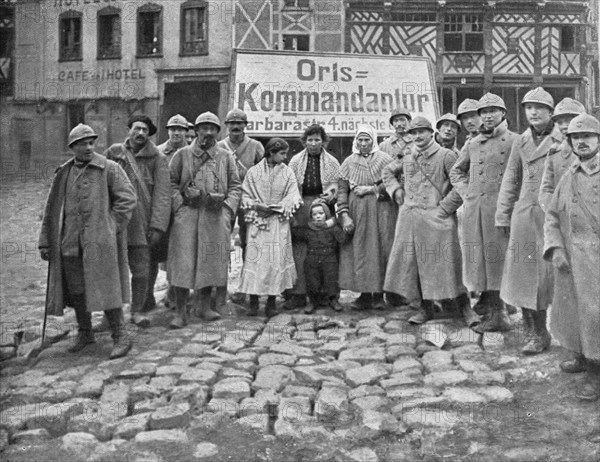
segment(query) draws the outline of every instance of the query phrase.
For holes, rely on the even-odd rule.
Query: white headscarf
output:
[[[362,124],[357,127],[356,135],[353,142],[352,149],[352,154],[361,154],[357,141],[359,136],[362,134],[365,134],[370,137],[373,141],[372,147],[370,153],[371,154],[379,150],[377,140],[377,130],[370,125],[366,124]]]

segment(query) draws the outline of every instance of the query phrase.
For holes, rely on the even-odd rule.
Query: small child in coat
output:
[[[307,242],[307,254],[305,262],[305,268],[307,291],[309,298],[309,304],[305,310],[306,314],[311,314],[321,305],[328,306],[337,311],[341,311],[342,307],[338,302],[339,286],[338,278],[339,270],[338,254],[339,250],[339,244],[343,244],[350,239],[350,235],[344,232],[341,227],[332,216],[329,208],[322,200],[315,200],[309,208],[309,219],[307,227],[291,228],[294,238]]]

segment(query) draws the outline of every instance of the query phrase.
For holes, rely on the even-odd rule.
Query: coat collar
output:
[[[575,156],[576,159],[569,168],[572,173],[576,173],[578,169],[583,169],[588,175],[598,174],[600,171],[600,151],[595,156],[595,162],[588,164],[589,168],[582,167],[582,163],[579,157]]]
[[[507,132],[508,128],[508,124],[506,120],[504,120],[494,128],[490,134],[480,132],[477,138],[480,142],[484,142],[490,139],[499,137],[503,135]]]
[[[436,141],[432,139],[432,141],[426,148],[422,150],[415,145],[415,157],[424,156],[422,157],[428,158],[439,151],[441,147]]]
[[[92,158],[87,166],[101,169],[105,169],[107,160],[104,156],[94,152]],[[56,172],[66,168],[66,167],[70,167],[74,165],[75,161],[75,157],[74,156],[71,158],[56,169]]]
[[[217,146],[216,144],[209,149],[208,150],[204,150],[200,147],[198,142],[198,138],[196,138],[192,144],[190,146],[192,154],[198,157],[202,155],[205,151],[208,154],[211,159],[214,159],[217,152]]]
[[[555,143],[560,143],[563,139],[562,133],[560,131],[559,126],[555,124],[553,129],[550,135],[546,136],[540,144],[536,147],[533,139],[533,135],[530,128],[525,131],[522,136],[521,146],[524,153],[525,160],[528,162],[532,162],[542,157],[546,157],[551,147]]]
[[[188,144],[184,142],[181,146],[177,147],[174,146],[170,139],[164,143],[164,154],[168,156],[172,153],[176,152],[177,150],[186,146]]]
[[[230,138],[230,136],[227,136],[224,141],[225,141],[226,146],[236,155],[237,158],[237,153],[238,151],[243,152],[246,148],[249,142],[250,142],[250,137],[244,133],[244,137],[241,143],[236,147],[233,143]]]
[[[131,151],[135,158],[142,157],[151,157],[158,156],[159,152],[156,146],[152,141],[148,140],[142,149],[136,153],[133,153],[130,142],[129,138],[127,138],[124,143],[125,148]]]

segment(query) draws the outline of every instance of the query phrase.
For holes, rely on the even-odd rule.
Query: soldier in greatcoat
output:
[[[467,132],[465,143],[474,138],[479,134],[479,129],[481,125],[481,119],[479,115],[478,108],[479,102],[476,100],[467,98],[461,102],[457,109],[456,117],[461,123],[463,127]]]
[[[128,122],[129,133],[126,141],[114,144],[103,153],[107,158],[116,161],[127,174],[135,189],[138,201],[127,229],[129,267],[132,275],[131,280],[132,297],[131,310],[131,321],[140,327],[147,327],[150,321],[143,313],[145,303],[147,298],[150,274],[151,249],[160,244],[161,240],[169,225],[171,211],[170,206],[169,172],[167,157],[161,153],[149,138],[156,133],[156,127],[147,115],[133,115]]]
[[[413,119],[408,132],[413,136],[414,147],[411,153],[400,159],[395,160],[383,169],[382,178],[388,193],[400,207],[396,227],[395,236],[385,275],[384,290],[402,295],[409,300],[423,299],[419,312],[408,321],[414,324],[421,324],[433,318],[433,300],[455,299],[470,326],[476,325],[480,319],[472,312],[467,292],[462,282],[461,250],[458,238],[455,212],[462,202],[458,193],[453,190],[449,177],[450,170],[458,158],[454,151],[441,147],[433,138],[434,130],[426,118],[419,116]],[[403,183],[397,180],[401,172],[404,178]]]
[[[586,113],[584,106],[580,102],[570,98],[565,98],[556,105],[552,118],[560,130],[564,138],[561,142],[554,145],[549,151],[544,167],[539,195],[539,201],[542,208],[545,212],[554,192],[559,180],[576,158],[573,152],[570,144],[566,138],[568,126],[571,120],[580,114]]]
[[[544,258],[552,262],[555,269],[555,286],[550,325],[552,333],[563,347],[575,353],[575,358],[562,363],[561,368],[567,372],[579,372],[587,370],[587,377],[576,393],[580,399],[594,401],[600,397],[600,195],[600,122],[590,115],[582,114],[573,119],[568,126],[568,141],[577,157],[562,177],[547,209],[544,227]]]
[[[482,122],[479,134],[464,145],[460,155],[450,174],[451,182],[464,201],[463,206],[464,212],[462,221],[463,253],[465,284],[470,291],[482,293],[474,311],[487,314],[486,318],[479,328],[482,331],[504,331],[510,329],[510,323],[506,309],[500,298],[501,281],[508,238],[494,223],[498,195],[513,141],[518,136],[509,130],[506,119],[506,107],[502,97],[488,92],[478,102],[479,116]]]
[[[242,110],[238,108],[234,108],[226,114],[225,124],[228,130],[228,136],[217,143],[217,146],[227,149],[233,153],[237,166],[240,181],[242,184],[248,169],[259,163],[264,156],[265,152],[263,145],[258,141],[248,136],[245,132],[248,122],[247,114]],[[245,260],[245,255],[247,240],[247,224],[244,218],[244,211],[239,207],[236,216],[238,224],[240,244],[242,251],[242,259]],[[217,307],[223,305],[226,301],[227,287],[218,287],[216,291],[216,303]],[[237,303],[244,303],[245,299],[245,294],[238,292],[232,295],[232,300]],[[232,229],[235,223],[235,218],[232,227]]]
[[[525,95],[522,101],[526,117],[530,127],[514,141],[500,190],[495,219],[496,226],[510,237],[504,264],[500,296],[506,303],[522,308],[525,331],[525,344],[522,350],[523,354],[539,354],[549,347],[551,338],[546,326],[547,310],[552,300],[553,280],[551,265],[542,258],[544,212],[540,206],[538,198],[544,163],[551,147],[562,139],[559,127],[555,125],[551,118],[554,105],[552,96],[539,86]]]
[[[110,354],[111,359],[126,355],[131,347],[122,322],[122,304],[129,302],[129,291],[125,234],[127,223],[136,204],[135,192],[125,173],[119,165],[94,152],[94,145],[98,135],[87,125],[80,124],[70,132],[68,146],[76,155],[57,169],[46,203],[38,245],[42,259],[49,261],[46,306],[47,314],[62,316],[64,306],[74,307],[79,331],[76,342],[68,349],[72,352],[78,352],[95,341],[91,321],[91,312],[104,311],[112,331],[114,346]]]
[[[455,114],[448,113],[441,116],[436,123],[436,128],[437,132],[434,137],[435,141],[441,146],[447,149],[452,149],[457,155],[460,152],[457,147],[457,137],[461,129],[461,125]]]
[[[219,117],[209,112],[198,115],[196,122],[197,137],[193,144],[177,151],[170,164],[171,191],[174,214],[169,243],[168,268],[168,277],[175,293],[177,312],[171,323],[171,328],[180,328],[187,324],[186,303],[190,288],[198,292],[198,313],[203,320],[215,320],[220,318],[219,314],[211,309],[211,299],[212,287],[227,287],[231,224],[240,202],[241,188],[236,161],[232,152],[216,145],[216,137],[221,128]]]
[[[398,108],[393,110],[388,122],[394,129],[395,133],[387,138],[379,144],[379,150],[387,153],[393,158],[402,158],[410,148],[412,141],[412,139],[407,130],[412,119],[410,112],[407,108]]]

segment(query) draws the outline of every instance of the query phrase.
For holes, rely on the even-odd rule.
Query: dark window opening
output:
[[[436,13],[423,13],[417,12],[413,13],[397,12],[391,12],[391,20],[395,22],[418,22],[416,23],[430,22],[434,23],[438,21],[437,20]]]
[[[181,44],[181,55],[200,55],[208,53],[208,17],[206,7],[206,2],[191,1],[182,4],[182,22],[181,29],[182,33]]]
[[[284,5],[284,7],[291,8],[309,8],[310,6],[310,0],[285,0]]]
[[[82,60],[82,13],[69,11],[61,15],[60,22],[59,41],[60,45],[59,50],[59,61],[73,61]]]
[[[156,5],[145,5],[138,10],[138,56],[143,57],[147,57],[162,56],[162,10],[160,6]]]
[[[562,26],[560,36],[560,50],[563,52],[572,52],[576,51],[576,41],[575,26]]]
[[[108,7],[98,12],[98,59],[119,59],[121,56],[121,32],[120,15],[117,9]]]
[[[309,51],[309,35],[284,35],[283,38],[284,46],[284,50],[305,51]]]
[[[482,52],[484,47],[483,38],[483,16],[480,14],[448,14],[445,16],[444,29],[444,45],[445,51],[456,52]]]

